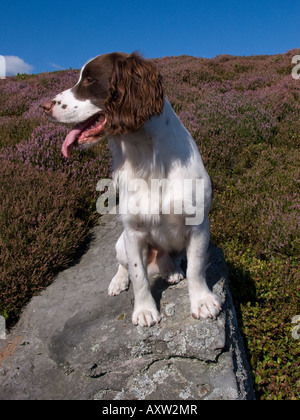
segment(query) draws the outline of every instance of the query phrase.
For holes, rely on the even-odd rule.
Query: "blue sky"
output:
[[[183,54],[209,58],[220,54],[251,55],[283,53],[300,45],[299,21],[300,17],[300,0],[223,0],[139,0],[74,1],[53,0],[44,2],[32,0],[20,1],[9,0],[2,2],[0,10],[0,55],[16,57],[11,62],[12,72],[17,68],[30,73],[80,67],[89,59],[103,53],[118,51],[131,52],[137,49],[148,58],[178,55]]]

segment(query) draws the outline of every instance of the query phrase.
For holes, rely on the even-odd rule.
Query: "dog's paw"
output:
[[[178,283],[185,278],[185,276],[182,270],[180,268],[179,270],[169,275],[166,279],[167,283],[172,284],[176,284]]]
[[[122,292],[128,289],[129,285],[129,280],[128,275],[124,274],[117,273],[115,277],[111,280],[108,290],[108,295],[111,296],[116,296],[120,294]]]
[[[156,308],[149,308],[141,309],[142,308],[134,310],[132,317],[132,321],[134,325],[138,325],[142,327],[150,327],[160,322],[161,318],[160,314],[159,313]]]
[[[193,318],[197,319],[204,318],[212,318],[216,319],[217,316],[222,309],[220,300],[214,293],[206,292],[196,296],[191,297],[191,311]]]

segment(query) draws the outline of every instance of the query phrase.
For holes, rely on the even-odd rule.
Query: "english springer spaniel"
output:
[[[116,245],[118,270],[109,287],[109,295],[114,296],[127,289],[131,280],[135,299],[132,320],[135,325],[152,326],[160,321],[160,314],[150,290],[148,277],[158,273],[170,283],[177,283],[184,277],[177,256],[186,251],[187,263],[187,276],[192,316],[196,318],[215,318],[221,309],[221,304],[217,296],[209,290],[206,281],[207,255],[210,237],[209,213],[212,196],[211,180],[205,169],[200,153],[191,135],[182,124],[164,95],[161,75],[153,62],[144,59],[136,53],[128,54],[117,52],[96,57],[82,67],[78,83],[74,87],[60,93],[52,100],[43,105],[45,113],[54,121],[70,124],[77,124],[67,136],[62,145],[62,153],[68,158],[73,147],[85,148],[94,145],[106,136],[110,139],[114,168],[113,178],[119,187],[120,198],[129,201],[134,197],[138,198],[142,211],[127,211],[121,215],[124,230]],[[163,194],[149,198],[149,191],[154,181]],[[196,200],[197,186],[203,185],[202,202]],[[196,204],[202,206],[202,217],[195,217],[198,210]],[[138,184],[140,188],[134,189],[128,187],[128,181]],[[151,208],[143,206],[151,200]],[[194,212],[195,223],[190,223]],[[184,202],[187,197],[191,197],[189,203]],[[184,186],[185,191],[180,191],[180,185]],[[136,182],[143,179],[143,184]],[[168,207],[170,211],[162,211]]]

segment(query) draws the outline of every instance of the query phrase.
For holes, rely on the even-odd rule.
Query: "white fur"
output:
[[[83,121],[104,110],[91,103],[90,99],[83,100],[79,100],[75,98],[71,88],[64,91],[60,93],[53,99],[56,103],[52,111],[52,118],[56,121],[63,123],[69,124],[76,123],[84,122]],[[89,62],[94,59],[90,59],[82,68],[80,74],[79,79],[75,87],[80,83],[84,69]],[[64,105],[68,105],[65,109]]]
[[[89,99],[85,100],[79,100],[75,98],[70,88],[60,93],[53,99],[56,101],[56,106],[53,107],[52,115],[53,119],[62,123],[79,123],[84,121],[103,110],[96,106],[92,104]],[[64,109],[64,104],[68,106]]]
[[[124,231],[116,246],[119,267],[118,272],[112,281],[109,290],[109,295],[116,295],[127,288],[130,279],[133,285],[135,300],[134,310],[132,319],[134,324],[150,326],[160,321],[160,316],[150,291],[148,279],[149,272],[156,270],[170,282],[176,283],[183,278],[182,272],[178,264],[172,264],[171,258],[166,254],[149,265],[147,270],[147,253],[149,245],[169,253],[173,251],[179,252],[186,249],[188,262],[187,273],[192,313],[195,318],[216,317],[221,307],[219,300],[207,287],[205,275],[210,234],[208,215],[211,203],[211,183],[194,140],[181,123],[167,100],[162,114],[149,120],[139,132],[123,136],[117,136],[110,141],[114,159],[114,179],[118,183],[120,191],[128,185],[128,180],[140,178],[146,181],[149,187],[152,179],[204,179],[205,190],[204,197],[204,219],[200,226],[186,226],[186,214],[179,215],[175,214],[126,214],[122,215]],[[140,203],[147,202],[149,189],[139,191]],[[122,178],[126,173],[126,182]],[[174,197],[171,193],[171,197],[174,205]]]
[[[179,253],[186,250],[187,260],[187,276],[192,314],[197,319],[211,317],[215,318],[221,309],[220,299],[208,289],[205,276],[210,232],[208,215],[211,204],[211,181],[204,167],[200,153],[192,137],[182,124],[166,99],[162,114],[152,118],[136,133],[115,136],[110,142],[114,164],[114,179],[120,189],[120,196],[130,199],[131,195],[124,194],[130,180],[143,179],[147,187],[150,187],[151,180],[196,179],[204,179],[204,212],[203,221],[197,225],[186,225],[187,214],[164,214],[157,212],[142,211],[138,214],[122,214],[124,230],[116,245],[117,259],[119,263],[118,271],[109,286],[109,295],[114,296],[127,289],[130,281],[133,287],[135,300],[132,320],[135,325],[150,326],[160,321],[160,316],[150,290],[148,276],[158,273],[170,283],[176,283],[184,277],[177,259],[171,258],[170,253],[175,251]],[[70,89],[61,93],[54,98],[56,102],[52,112],[55,120],[66,123],[81,122],[102,110],[93,105],[89,100],[77,101]],[[172,209],[181,196],[168,190],[162,200],[168,200]],[[137,192],[140,203],[147,203],[149,199],[149,188],[144,188]],[[155,259],[148,263],[149,246],[159,251]],[[188,192],[194,195],[194,190]],[[66,108],[61,107],[65,104]]]

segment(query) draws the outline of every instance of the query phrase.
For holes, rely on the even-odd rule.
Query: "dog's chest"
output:
[[[163,250],[168,252],[175,251],[181,252],[185,247],[187,231],[182,215],[144,214],[133,215],[128,213],[122,215],[122,220],[126,230],[128,228],[131,232],[135,232],[139,236],[143,237],[149,245],[158,250]]]

